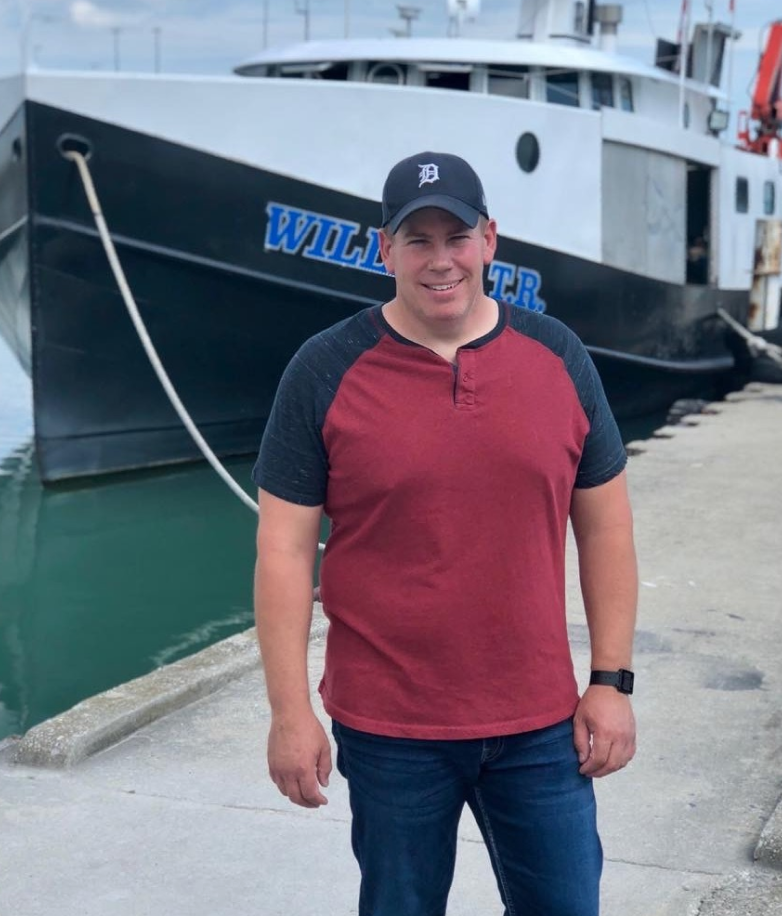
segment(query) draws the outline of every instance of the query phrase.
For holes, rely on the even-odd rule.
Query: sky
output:
[[[265,47],[303,40],[306,25],[312,39],[349,36],[389,37],[404,25],[393,0],[0,0],[0,73],[16,71],[25,53],[30,65],[48,69],[65,69],[181,72],[230,74],[232,67]],[[675,40],[680,20],[682,0],[627,0],[619,33],[619,49],[652,64],[656,37]],[[774,3],[769,0],[735,0],[735,27],[743,33],[735,45],[733,77],[735,108],[747,108],[765,25],[769,22]],[[464,24],[462,34],[466,37],[512,38],[519,28],[520,0],[469,0],[481,10],[475,20]],[[420,12],[412,27],[414,36],[445,36],[448,28],[447,0],[409,0]],[[692,20],[707,22],[711,6],[714,21],[730,22],[729,0],[689,0]]]

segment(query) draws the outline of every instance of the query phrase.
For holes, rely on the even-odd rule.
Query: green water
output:
[[[37,476],[32,446],[29,384],[0,343],[0,738],[19,733],[95,694],[199,650],[252,624],[252,579],[256,517],[205,464],[98,479],[43,489]],[[250,494],[254,494],[249,474],[252,462],[248,459],[228,462],[228,469]],[[646,437],[663,418],[652,418],[623,431],[626,440]]]
[[[34,469],[31,446],[25,446],[3,461],[0,482],[0,736],[21,732],[89,696],[189,654],[252,624],[251,587],[256,516],[228,491],[210,468],[198,467],[140,475],[53,490],[42,488]],[[231,471],[240,481],[248,481],[250,462],[232,462]]]

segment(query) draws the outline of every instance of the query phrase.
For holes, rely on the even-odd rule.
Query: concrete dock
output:
[[[782,526],[782,387],[755,384],[631,447],[629,470],[642,584],[635,664],[639,751],[628,769],[596,783],[605,861],[602,916],[780,916],[782,912]],[[357,870],[350,851],[346,787],[338,775],[332,776],[328,807],[312,812],[290,806],[266,776],[265,741],[269,712],[252,634],[242,634],[188,659],[100,695],[0,746],[0,916],[318,916],[356,913]],[[464,816],[449,916],[498,916],[503,912],[476,824]],[[569,621],[577,676],[583,685],[588,675],[588,644],[572,549],[569,566]],[[313,685],[320,675],[325,626],[319,618],[310,647]]]

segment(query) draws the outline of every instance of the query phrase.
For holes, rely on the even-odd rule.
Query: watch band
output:
[[[590,677],[589,685],[613,686],[621,693],[629,695],[633,693],[634,683],[634,672],[627,669],[620,669],[617,671],[592,671]]]

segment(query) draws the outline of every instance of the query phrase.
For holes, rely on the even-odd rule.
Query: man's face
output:
[[[384,232],[380,234],[381,253],[385,268],[396,277],[396,298],[410,319],[434,332],[467,318],[475,305],[483,297],[483,268],[491,262],[496,249],[496,225],[493,220],[480,220],[477,226],[471,229],[449,212],[435,208],[426,208],[415,212],[403,221],[396,234],[391,236]]]

